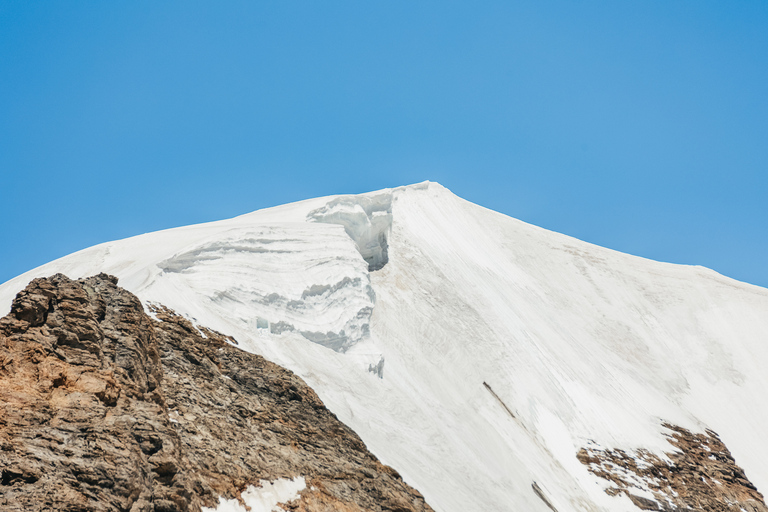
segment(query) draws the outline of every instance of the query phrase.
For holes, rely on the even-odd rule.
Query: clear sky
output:
[[[0,282],[58,257],[98,243],[165,228],[226,218],[269,206],[329,194],[362,192],[428,180],[438,181],[462,197],[511,216],[603,246],[658,260],[707,266],[733,278],[768,287],[768,1],[487,1],[479,2],[425,1],[31,2],[0,2]]]

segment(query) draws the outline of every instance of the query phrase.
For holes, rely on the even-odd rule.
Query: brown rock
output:
[[[62,275],[34,280],[13,302],[11,314],[0,320],[0,509],[7,511],[111,511],[154,512],[199,511],[202,506],[216,506],[219,496],[236,499],[249,486],[281,478],[304,477],[308,484],[299,499],[282,507],[296,511],[431,511],[420,494],[405,484],[395,471],[381,464],[365,447],[359,437],[327,410],[314,392],[294,374],[262,358],[236,349],[230,337],[197,326],[158,304],[153,309],[160,321],[151,320],[136,297],[116,285],[117,279],[103,274],[74,282]]]
[[[718,435],[711,430],[698,434],[665,422],[664,427],[671,433],[667,435],[670,443],[676,450],[665,454],[671,463],[646,450],[630,453],[617,449],[582,448],[577,455],[578,460],[589,467],[589,471],[614,484],[605,491],[612,496],[624,494],[640,509],[645,510],[667,511],[680,510],[695,512],[739,512],[746,510],[753,512],[768,512],[762,495],[748,479]],[[632,493],[639,480],[654,495],[655,501]]]

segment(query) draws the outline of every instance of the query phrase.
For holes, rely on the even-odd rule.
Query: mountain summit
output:
[[[121,286],[138,296],[148,313],[170,308],[189,321],[233,337],[241,348],[291,370],[311,386],[328,409],[353,430],[380,461],[394,468],[437,511],[504,510],[549,511],[726,510],[767,511],[760,491],[768,490],[768,445],[764,433],[768,417],[768,290],[726,278],[707,268],[660,263],[612,251],[530,225],[463,200],[436,183],[426,183],[358,195],[330,196],[263,210],[227,220],[151,233],[86,249],[37,268],[0,286],[0,311],[8,311],[14,296],[34,278],[61,273],[75,280],[104,272],[118,277]]]

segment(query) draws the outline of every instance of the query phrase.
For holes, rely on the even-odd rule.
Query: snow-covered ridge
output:
[[[75,278],[103,271],[119,276],[120,284],[146,301],[160,302],[201,324],[235,337],[244,349],[259,353],[301,375],[338,417],[353,428],[380,459],[396,469],[439,511],[490,510],[568,511],[637,510],[627,497],[606,495],[602,484],[575,455],[592,441],[603,447],[650,451],[661,457],[669,448],[662,425],[665,421],[695,432],[714,430],[758,489],[768,491],[768,445],[763,436],[768,419],[768,290],[728,279],[708,269],[655,262],[605,249],[524,223],[460,199],[436,183],[427,183],[366,194],[320,198],[252,213],[228,220],[154,233],[93,247],[40,267],[0,286],[0,306],[7,310],[15,293],[34,277],[61,272]]]

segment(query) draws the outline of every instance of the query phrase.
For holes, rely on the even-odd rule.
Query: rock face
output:
[[[264,481],[303,478],[306,485],[295,500],[279,505],[285,510],[301,512],[340,511],[431,511],[421,495],[403,482],[399,475],[369,453],[360,438],[327,410],[314,392],[296,375],[262,358],[239,350],[224,335],[198,327],[160,305],[153,308],[154,319],[145,313],[139,299],[116,285],[116,278],[103,274],[74,282],[61,274],[34,281],[14,300],[11,313],[0,320],[0,508],[4,511],[115,511],[148,512],[197,511],[218,505],[220,498],[242,500],[243,491]]]
[[[698,435],[678,426],[667,423],[663,426],[671,432],[667,437],[674,450],[666,454],[668,461],[646,450],[630,453],[623,450],[613,449],[582,448],[576,457],[594,474],[610,482],[610,486],[605,491],[610,495],[626,495],[639,509],[655,511],[738,512],[768,512],[762,495],[750,481],[716,433],[709,431]]]

